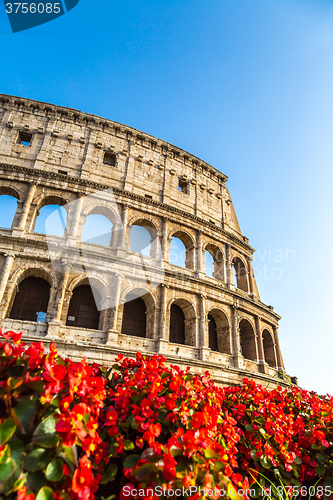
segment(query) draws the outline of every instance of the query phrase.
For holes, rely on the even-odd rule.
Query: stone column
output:
[[[167,322],[167,294],[168,286],[165,284],[161,284],[160,289],[159,287],[160,292],[159,297],[160,295],[160,309],[159,326],[158,349],[160,353],[168,353],[169,335],[169,322]]]
[[[55,302],[53,310],[53,317],[49,324],[48,328],[47,337],[59,337],[59,333],[61,324],[61,318],[66,290],[67,288],[70,271],[70,267],[65,262],[64,267],[64,272],[59,284],[55,298]]]
[[[127,250],[126,241],[127,230],[128,222],[128,216],[129,208],[127,204],[123,204],[122,215],[122,229],[120,232],[120,236],[118,245],[117,254],[121,256],[124,256]]]
[[[202,246],[202,238],[203,232],[204,231],[201,230],[197,231],[197,235],[196,262],[196,271],[197,275],[199,278],[204,276],[205,274],[205,261]]]
[[[233,284],[232,264],[231,259],[231,249],[229,244],[225,244],[226,265],[226,282],[229,289]]]
[[[285,370],[285,368],[281,353],[279,342],[278,333],[278,328],[275,324],[273,327],[273,329],[274,337],[276,349],[276,353],[277,365],[278,369],[284,372]]]
[[[72,246],[75,246],[77,242],[77,237],[78,229],[82,212],[83,200],[83,196],[82,196],[73,202],[71,213],[69,215],[70,219],[69,223],[70,223],[69,229],[67,233],[67,243]]]
[[[256,332],[257,348],[258,358],[259,368],[262,373],[266,373],[267,372],[266,367],[265,355],[264,350],[262,337],[261,328],[261,320],[260,316],[256,316],[255,319]]]
[[[238,308],[236,304],[232,306],[232,349],[234,364],[236,368],[244,368],[244,359],[242,354],[240,341],[239,324],[239,319]]]
[[[19,222],[17,227],[14,227],[12,231],[12,236],[16,237],[18,236],[22,236],[26,228],[26,224],[30,209],[32,201],[34,197],[37,185],[37,184],[31,182],[28,189],[26,198],[25,198],[20,216]]]
[[[209,344],[208,321],[208,317],[206,313],[206,296],[200,293],[199,298],[199,349],[200,359],[207,361],[209,360],[210,352]]]
[[[122,280],[122,276],[116,273],[115,278],[114,287],[114,291],[111,297],[112,302],[113,300],[113,305],[110,309],[109,321],[107,327],[107,344],[117,344],[118,336],[117,325],[117,321],[120,299],[121,286]]]
[[[8,253],[10,254],[3,254],[6,258],[0,279],[0,303],[1,303],[5,292],[8,280],[13,264],[15,257],[16,256],[12,253]]]
[[[164,217],[163,216],[162,233],[162,257],[165,263],[166,263],[168,259],[168,254],[167,256],[168,250],[168,218]]]
[[[250,255],[247,259],[247,270],[249,289],[249,294],[252,298],[253,297],[255,296],[254,291],[253,280],[252,271],[252,267],[251,262],[253,261],[253,257],[251,256]]]

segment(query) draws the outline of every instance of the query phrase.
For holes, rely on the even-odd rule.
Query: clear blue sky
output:
[[[0,6],[0,91],[75,108],[130,125],[168,141],[202,158],[229,176],[228,184],[242,230],[257,250],[255,263],[262,300],[281,314],[280,339],[287,370],[291,375],[297,375],[302,386],[322,393],[333,392],[332,362],[333,342],[333,324],[331,314],[333,302],[333,220],[333,2],[321,0],[151,0],[145,1],[82,0],[71,12],[49,24],[22,33],[12,34],[2,2]]]

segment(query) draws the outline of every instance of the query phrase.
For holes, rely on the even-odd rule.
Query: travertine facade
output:
[[[42,338],[45,343],[55,339],[60,351],[75,358],[85,356],[92,360],[109,365],[118,353],[133,355],[137,351],[164,354],[170,363],[186,366],[190,364],[196,371],[210,370],[214,379],[220,383],[238,383],[245,375],[263,383],[268,382],[284,369],[277,333],[279,316],[260,300],[251,265],[253,250],[241,233],[226,184],[227,177],[209,165],[190,154],[163,141],[123,125],[75,110],[0,94],[0,194],[18,199],[17,209],[9,229],[0,229],[0,324],[2,328],[23,331],[27,339]],[[75,290],[89,284],[98,290],[101,304],[95,315],[98,321],[93,329],[75,326],[77,318],[69,313]],[[67,213],[66,229],[63,236],[45,236],[34,231],[36,221],[42,208],[48,205],[64,205]],[[112,222],[112,239],[108,247],[91,243],[80,243],[86,218],[92,214],[101,214]],[[24,305],[20,304],[22,289],[35,300],[30,289],[43,281],[45,285],[46,315],[41,321],[24,320]],[[133,226],[146,227],[151,237],[150,257],[142,257],[128,248]],[[127,297],[132,293],[141,299],[137,311],[144,308],[144,335],[136,336],[139,320],[124,319]],[[170,247],[172,238],[178,238],[186,248],[185,268],[170,263]],[[205,256],[208,252],[214,260],[214,277],[205,276]],[[50,241],[58,253],[50,259]],[[76,293],[75,306],[78,311],[80,299]],[[112,192],[113,204],[105,194]],[[234,285],[233,266],[238,280]],[[84,252],[84,265],[79,261]],[[132,327],[134,335],[127,335]]]

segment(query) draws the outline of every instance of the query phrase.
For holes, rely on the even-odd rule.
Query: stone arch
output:
[[[126,232],[127,232],[127,237],[128,247],[132,252],[140,253],[146,249],[146,251],[142,254],[156,259],[158,256],[158,252],[160,245],[159,238],[158,234],[159,234],[157,225],[152,219],[141,218],[137,216],[131,219],[128,224]],[[138,240],[140,239],[139,234],[135,236],[133,234],[133,229],[136,226],[141,227],[147,231],[147,236],[142,231],[143,243],[141,245],[149,244],[140,248],[140,243]],[[132,249],[130,248],[132,243]]]
[[[44,196],[39,196],[33,204],[34,212],[32,217],[30,230],[34,232],[41,232],[36,230],[36,224],[38,224],[38,219],[41,215],[40,211],[44,211],[46,207],[51,205],[55,207],[62,207],[65,211],[64,217],[66,213],[66,220],[62,220],[62,215],[59,222],[55,219],[59,228],[57,236],[63,236],[65,233],[68,220],[68,208],[69,200],[62,196],[58,195],[48,195]],[[41,234],[46,234],[46,230],[40,233]],[[51,232],[47,234],[53,235]]]
[[[12,285],[8,291],[9,301],[6,309],[7,311],[6,316],[16,319],[20,319],[30,321],[40,321],[44,322],[48,320],[49,314],[49,308],[53,293],[54,295],[56,279],[46,270],[40,267],[30,266],[23,270],[21,269],[16,270],[11,277],[10,281]],[[44,317],[37,317],[36,312],[42,312]]]
[[[185,263],[185,268],[190,269],[194,269],[195,261],[195,255],[194,248],[195,250],[194,240],[192,236],[189,232],[183,230],[179,230],[175,229],[169,235],[168,239],[170,243],[170,263],[174,265],[179,265],[183,268]],[[181,263],[182,259],[178,255],[172,256],[172,239],[175,238],[181,241],[185,249],[185,262]],[[177,263],[178,260],[181,264]]]
[[[175,298],[169,304],[169,324],[170,334],[169,338],[170,342],[184,344],[196,347],[196,314],[194,305],[189,300],[181,298]],[[182,312],[181,316],[180,310]]]
[[[11,186],[5,185],[1,185],[0,188],[0,196],[3,195],[11,196],[11,197],[15,198],[19,201],[21,200],[22,196],[20,192],[18,190]]]
[[[248,280],[247,265],[241,257],[237,256],[235,256],[232,261],[232,265],[234,269],[236,277],[236,287],[241,290],[247,292],[249,291]]]
[[[121,310],[121,331],[123,334],[132,335],[154,339],[155,323],[156,300],[153,294],[148,290],[144,288],[138,288],[127,287],[121,294],[120,302],[122,303]],[[136,327],[135,323],[135,313],[140,323],[140,328]]]
[[[277,366],[275,349],[275,345],[273,336],[271,332],[266,328],[262,331],[262,338],[264,353],[265,360],[270,367],[276,368]]]
[[[228,318],[225,312],[217,308],[214,308],[209,311],[208,317],[208,321],[210,320],[210,316],[214,321],[216,330],[213,334],[213,330],[211,326],[211,335],[216,335],[216,349],[219,353],[231,354],[231,332],[230,323]],[[210,322],[207,327],[210,328]]]
[[[63,314],[66,312],[65,320],[66,326],[71,326],[77,328],[86,328],[96,330],[103,330],[105,309],[104,311],[105,289],[105,284],[99,278],[77,276],[70,282],[65,294],[66,298],[65,302],[67,307],[64,307]]]
[[[87,220],[90,216],[99,215],[105,217],[109,221],[111,225],[110,230],[110,240],[108,244],[103,244],[103,246],[108,246],[115,247],[117,243],[116,239],[117,229],[119,228],[120,220],[119,216],[112,208],[102,204],[96,204],[94,205],[90,204],[83,209],[81,216],[78,230],[78,234],[80,241],[83,241],[82,238],[85,226]],[[101,244],[100,242],[95,244]],[[93,241],[90,242],[93,243]]]
[[[255,335],[255,331],[254,327],[249,320],[244,318],[239,323],[239,334],[241,351],[244,358],[254,361],[257,361],[258,357],[257,355],[257,351]]]
[[[224,254],[222,250],[216,245],[209,242],[204,247],[205,256],[206,256],[206,252],[210,254],[213,260],[214,266],[213,277],[218,280],[221,281],[225,281],[224,262]]]

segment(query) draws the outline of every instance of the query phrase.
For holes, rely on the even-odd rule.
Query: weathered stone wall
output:
[[[149,353],[160,352],[171,362],[184,366],[191,364],[198,372],[208,369],[219,383],[238,383],[244,375],[264,382],[274,379],[278,370],[284,370],[277,334],[279,315],[260,301],[251,263],[254,250],[240,231],[229,193],[225,185],[227,177],[203,161],[172,145],[126,126],[75,110],[0,94],[0,194],[12,195],[19,201],[11,229],[0,229],[0,315],[2,328],[23,330],[28,339],[43,337],[46,343],[55,339],[63,353],[109,364],[120,351],[131,356],[138,350]],[[28,276],[42,277],[50,284],[51,289],[45,324],[9,319],[18,285]],[[74,289],[84,283],[93,283],[105,299],[105,307],[100,316],[99,330],[91,330],[66,326],[68,308]],[[130,337],[122,333],[123,303],[128,292],[139,289],[146,306],[147,323],[146,338]],[[67,210],[67,221],[64,236],[51,238],[33,231],[38,213],[43,206],[52,203],[64,205]],[[80,244],[85,219],[91,212],[107,216],[113,224],[112,244],[107,248],[89,243]],[[152,235],[153,245],[151,257],[145,257],[143,275],[141,258],[129,251],[129,234],[133,224],[145,225]],[[186,345],[169,343],[170,309],[172,304],[179,304],[185,315]],[[180,236],[187,249],[186,269],[169,264],[170,244],[173,235]],[[244,359],[239,325],[244,318],[253,334],[253,359]],[[215,318],[220,352],[210,350],[208,335],[208,314]],[[205,275],[205,249],[222,257],[216,265],[213,278]],[[242,290],[233,283],[232,261],[241,262]],[[272,343],[269,367],[262,337],[263,330],[268,330]],[[50,239],[58,253],[57,266],[50,256]],[[114,154],[115,166],[104,163],[105,153]],[[31,138],[29,146],[22,145],[20,139],[25,133]],[[115,206],[103,193],[112,190]],[[78,256],[78,248],[85,254],[84,267]],[[108,305],[109,296],[117,298],[115,307]]]

